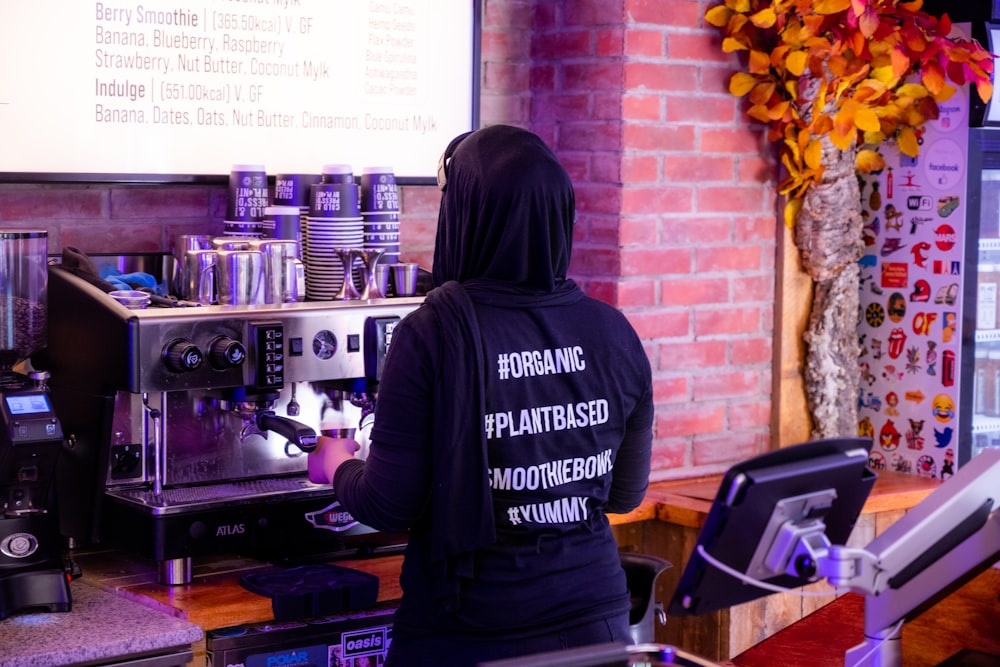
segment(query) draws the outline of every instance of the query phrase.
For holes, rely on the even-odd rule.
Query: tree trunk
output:
[[[855,147],[842,152],[824,138],[822,160],[825,169],[822,181],[813,185],[807,192],[795,226],[795,242],[801,254],[804,268],[816,284],[808,328],[803,337],[807,347],[804,381],[806,396],[813,422],[812,438],[852,437],[857,435],[857,402],[860,378],[859,358],[860,348],[857,333],[859,306],[859,268],[857,263],[864,251],[860,193],[856,172]]]

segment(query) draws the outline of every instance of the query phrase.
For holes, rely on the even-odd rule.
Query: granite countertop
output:
[[[0,667],[64,667],[72,665],[100,663],[116,659],[169,652],[168,649],[187,648],[204,637],[200,627],[183,619],[110,592],[83,578],[71,582],[72,608],[70,612],[17,613],[0,622]]]

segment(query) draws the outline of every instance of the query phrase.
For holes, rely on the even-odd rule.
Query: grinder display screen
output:
[[[47,396],[43,394],[28,394],[22,395],[5,396],[5,400],[8,411],[13,415],[23,415],[44,413],[51,412],[51,408]]]

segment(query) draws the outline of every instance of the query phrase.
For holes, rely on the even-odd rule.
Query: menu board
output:
[[[5,141],[0,156],[0,180],[91,180],[186,181],[227,176],[234,164],[263,165],[268,173],[319,173],[325,163],[391,167],[399,180],[433,178],[438,156],[451,138],[478,125],[479,3],[474,0],[107,0],[96,1],[36,0],[4,3],[0,9],[0,123]]]

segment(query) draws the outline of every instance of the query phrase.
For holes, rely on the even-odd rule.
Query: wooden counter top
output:
[[[969,662],[960,664],[989,666],[1000,664],[1000,569],[990,568],[904,626],[902,637],[902,664],[908,667],[934,667],[965,648],[996,657],[993,662]],[[864,597],[851,593],[841,597],[734,658],[732,664],[738,667],[770,667],[774,665],[820,667],[843,667],[845,652],[862,642],[864,627]]]
[[[194,560],[192,583],[168,587],[157,583],[154,563],[137,556],[108,551],[96,551],[77,556],[85,577],[126,595],[155,601],[164,609],[186,618],[207,630],[239,624],[269,620],[273,618],[269,599],[249,592],[239,584],[240,575],[265,566],[258,561],[233,556]],[[612,525],[623,525],[651,520],[698,527],[704,522],[722,476],[651,484],[645,500],[639,508],[627,514],[608,516]],[[935,481],[898,473],[881,473],[864,509],[909,508],[941,483]],[[401,596],[398,580],[403,555],[396,555],[336,561],[337,565],[359,569],[380,576],[379,602],[397,599]]]
[[[702,527],[717,492],[723,476],[715,476],[671,482],[663,482],[651,485],[643,505],[637,512],[652,510],[658,520],[695,528]],[[862,510],[863,515],[891,511],[906,510],[917,504],[943,483],[939,480],[891,471],[879,472],[872,490]]]
[[[271,599],[252,593],[239,584],[242,575],[267,566],[259,561],[237,556],[217,556],[193,559],[193,578],[190,584],[170,586],[158,584],[155,563],[139,556],[118,551],[107,550],[82,553],[75,555],[86,579],[127,598],[135,600],[196,624],[206,631],[225,627],[273,620]],[[677,528],[695,531],[704,523],[722,475],[697,479],[652,483],[640,508],[626,514],[608,516],[615,530],[642,533],[644,525],[654,530]],[[906,511],[938,486],[941,482],[898,473],[881,473],[864,508],[864,512]],[[375,574],[380,577],[379,602],[397,600],[401,594],[398,579],[403,557],[398,554],[338,561],[334,564]],[[667,558],[675,564],[660,581],[659,599],[665,602],[672,593],[671,578],[678,576],[690,549],[685,547],[683,557],[663,553],[663,542],[653,539],[639,543],[638,550]],[[195,656],[205,649],[195,645]],[[681,648],[691,650],[680,642],[672,641]],[[706,653],[695,646],[694,653]]]

